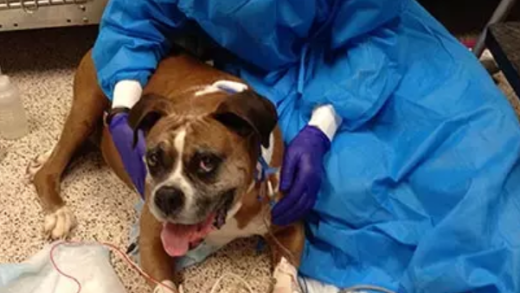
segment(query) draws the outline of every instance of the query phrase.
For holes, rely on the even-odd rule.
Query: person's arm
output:
[[[146,148],[143,134],[138,131],[138,140],[134,147],[134,131],[128,124],[128,112],[139,101],[142,91],[161,59],[169,53],[172,45],[170,39],[174,31],[183,25],[185,18],[178,10],[176,0],[167,1],[143,0],[111,0],[105,9],[100,26],[100,32],[93,49],[92,56],[96,70],[99,84],[103,92],[112,102],[112,108],[106,120],[113,141],[119,153],[124,166],[138,192],[144,197],[144,192],[146,173],[146,168],[142,159]]]
[[[170,38],[174,30],[181,27],[185,20],[185,16],[177,10],[177,0],[165,1],[143,0],[111,0],[105,9],[100,24],[100,32],[93,49],[92,56],[96,68],[99,84],[104,93],[112,102],[113,107],[131,108],[139,99],[143,88],[147,83],[150,76],[156,68],[160,60],[168,54],[172,46]]]
[[[341,125],[343,120],[336,112],[331,103],[315,107],[308,123],[291,142],[286,150],[282,167],[280,189],[287,194],[272,210],[272,220],[274,224],[283,226],[291,223],[303,217],[311,209],[315,202],[321,183],[321,166],[323,157],[329,150],[332,142],[337,131]]]
[[[313,109],[309,122],[291,141],[286,150],[282,167],[280,188],[285,194],[281,201],[275,205],[272,211],[273,223],[277,225],[286,225],[304,217],[307,212],[314,206],[321,185],[323,159],[330,149],[336,132],[340,129],[350,131],[360,127],[375,116],[393,93],[401,79],[399,64],[399,53],[396,45],[397,39],[394,32],[394,21],[399,14],[403,1],[352,0],[343,2],[336,9],[336,16],[331,25],[331,39],[329,43],[321,43],[327,48],[312,49],[306,58],[313,61],[308,63],[310,75],[306,76],[302,88],[301,105],[304,110]]]

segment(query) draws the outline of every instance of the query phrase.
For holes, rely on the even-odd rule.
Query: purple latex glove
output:
[[[320,188],[323,170],[323,158],[330,148],[330,142],[327,136],[319,129],[313,126],[306,126],[291,142],[286,150],[281,173],[281,181],[280,190],[286,194],[274,207],[272,211],[272,220],[275,225],[283,226],[288,225],[304,217],[314,206],[318,192]]]
[[[129,175],[133,183],[140,195],[144,198],[144,190],[146,174],[146,168],[143,160],[143,156],[145,152],[145,144],[144,137],[141,131],[138,132],[138,140],[134,149],[133,146],[133,142],[134,136],[132,128],[128,124],[128,113],[119,113],[114,115],[109,125],[109,130],[112,136],[113,141],[123,162],[125,170]]]

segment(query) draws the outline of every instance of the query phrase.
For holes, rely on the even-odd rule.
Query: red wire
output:
[[[70,279],[75,282],[78,286],[78,288],[77,293],[80,293],[82,289],[81,282],[80,284],[79,280],[72,276],[67,274],[60,270],[56,263],[54,259],[54,255],[53,253],[56,248],[61,244],[64,244],[62,243],[58,243],[54,245],[53,246],[50,251],[50,259],[53,266],[57,271],[58,273],[67,278]]]
[[[141,275],[141,276],[157,285],[160,285],[168,289],[173,293],[177,293],[177,289],[173,288],[158,281],[153,278],[146,273],[140,268],[121,250],[116,246],[112,244],[108,243],[102,243],[93,242],[99,244],[112,249],[119,253],[119,254],[126,262],[128,264]],[[73,281],[78,285],[78,289],[76,293],[80,293],[82,289],[81,284],[78,279],[60,270],[54,259],[54,251],[58,246],[66,244],[83,244],[83,242],[77,241],[65,241],[59,242],[54,244],[50,251],[50,259],[53,266],[59,274]]]

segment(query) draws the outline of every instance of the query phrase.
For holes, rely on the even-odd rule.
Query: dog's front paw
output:
[[[165,280],[156,286],[153,292],[154,293],[178,293],[178,289],[177,291],[175,284],[171,281],[167,280]]]
[[[52,213],[45,216],[44,225],[44,230],[46,235],[52,239],[62,239],[67,237],[70,232],[77,224],[76,219],[72,211],[66,206],[65,206]]]

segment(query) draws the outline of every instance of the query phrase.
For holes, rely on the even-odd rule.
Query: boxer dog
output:
[[[274,106],[266,99],[247,87],[240,79],[220,71],[184,53],[177,53],[166,58],[161,62],[143,91],[143,96],[129,113],[129,123],[134,132],[143,131],[146,143],[146,152],[143,157],[147,170],[145,201],[139,223],[141,232],[139,238],[140,263],[145,272],[162,283],[155,287],[155,292],[171,292],[170,288],[178,288],[173,282],[174,262],[203,243],[220,247],[236,239],[256,235],[263,236],[271,248],[274,272],[273,292],[281,293],[298,291],[296,273],[304,243],[303,224],[298,223],[285,227],[270,225],[270,208],[272,204],[283,196],[278,190],[279,175],[283,154],[283,143]],[[76,150],[91,136],[98,134],[102,156],[108,165],[122,181],[134,189],[113,142],[104,119],[110,104],[98,85],[96,74],[90,51],[81,61],[74,78],[73,103],[59,140],[52,151],[35,159],[28,168],[28,174],[36,188],[45,216],[44,230],[52,238],[65,238],[76,224],[73,212],[64,202],[59,193],[61,176]],[[229,83],[243,85],[243,90],[234,92],[224,90]]]

